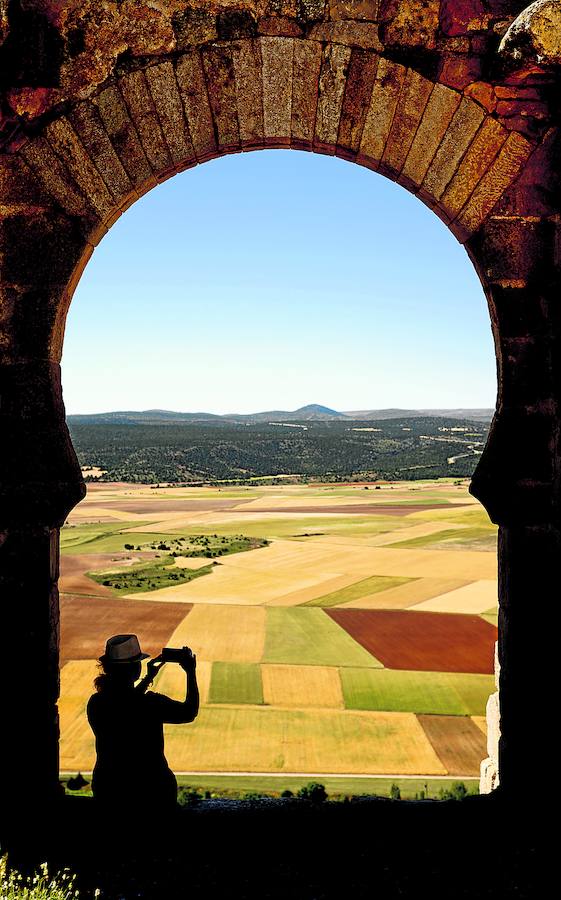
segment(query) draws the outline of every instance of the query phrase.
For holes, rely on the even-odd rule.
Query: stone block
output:
[[[488,117],[483,123],[465,154],[455,174],[441,199],[441,206],[447,216],[452,220],[457,216],[473,192],[475,188],[496,157],[508,137],[508,133],[495,119]]]
[[[475,231],[492,211],[498,200],[519,174],[534,148],[530,142],[514,131],[509,136],[491,167],[483,177],[466,205],[457,220],[469,233]]]
[[[120,78],[118,84],[119,88],[135,126],[145,154],[154,173],[164,171],[171,166],[171,159],[168,148],[161,129],[160,123],[146,79],[145,73],[141,70],[136,70]]]
[[[434,85],[413,69],[408,69],[404,78],[402,88],[379,170],[383,174],[395,177],[401,172]]]
[[[347,21],[336,21],[316,25],[310,30],[309,39],[315,40],[379,51],[383,51],[383,45],[379,39],[377,25],[365,22]]]
[[[427,104],[422,118],[403,167],[399,181],[410,189],[419,188],[424,179],[430,164],[438,148],[459,105],[461,98],[460,94],[437,83],[433,89]]]
[[[422,183],[421,191],[422,195],[430,200],[440,200],[445,190],[455,173],[464,154],[482,123],[485,115],[480,106],[467,98],[463,98],[450,124]]]
[[[324,50],[319,80],[319,89],[315,128],[314,144],[323,150],[329,150],[334,153],[337,140],[348,67],[351,55],[351,49],[339,45],[327,44]]]
[[[132,121],[123,98],[116,85],[111,85],[100,92],[94,101],[98,107],[101,118],[125,170],[134,186],[139,187],[153,179],[151,168],[141,144],[135,127]]]
[[[496,89],[491,85],[483,81],[478,82],[474,82],[468,85],[465,90],[465,94],[475,100],[489,112],[493,112],[495,110],[497,99]]]
[[[98,110],[91,102],[87,101],[77,105],[68,115],[69,122],[80,139],[96,169],[102,177],[114,201],[120,204],[133,190],[133,186],[116,153],[99,116]]]
[[[324,16],[326,9],[327,0],[298,0],[298,17],[304,22],[312,22],[321,20]]]
[[[439,75],[439,82],[453,88],[459,90],[463,90],[473,83],[481,81],[482,71],[482,66],[480,58],[476,56],[464,55],[450,54],[443,57]]]
[[[483,0],[446,0],[442,0],[440,16],[440,26],[443,33],[450,36],[463,35],[474,31],[483,30],[487,27],[489,16]]]
[[[281,38],[265,37],[260,39],[262,59],[263,91],[263,110],[264,134],[266,143],[290,145],[291,131],[291,115],[294,41],[289,38]]]
[[[216,13],[213,9],[197,8],[188,8],[175,13],[172,18],[172,25],[176,40],[177,50],[185,50],[192,47],[196,47],[215,40],[218,36],[217,27],[217,18]]]
[[[355,154],[359,148],[367,112],[369,108],[372,92],[379,61],[379,55],[355,48],[351,54],[340,120],[338,136],[338,145]]]
[[[218,39],[227,41],[245,39],[255,37],[257,33],[257,28],[255,18],[251,11],[240,9],[226,9],[218,13],[217,18],[217,26]]]
[[[264,140],[262,72],[261,48],[259,41],[239,41],[233,48],[233,56],[237,101],[238,118],[242,147],[254,147],[262,145]]]
[[[227,152],[239,149],[240,143],[234,70],[231,49],[224,45],[214,45],[204,49],[201,53],[207,85],[207,91],[216,131],[218,150],[222,152]]]
[[[348,19],[362,21],[375,22],[378,20],[380,0],[329,0],[329,14],[331,20]]]
[[[376,79],[373,87],[370,106],[367,114],[357,160],[371,167],[377,167],[383,155],[392,124],[402,86],[407,70],[402,66],[384,58],[380,58]]]
[[[381,39],[386,46],[412,47],[426,50],[435,49],[439,25],[440,0],[425,0],[421,3],[413,3],[407,0],[380,0],[380,18],[384,24],[381,29]]]
[[[319,43],[295,39],[294,44],[293,71],[293,88],[291,114],[291,130],[293,146],[308,148],[312,146],[314,134],[318,94],[319,76],[322,59],[322,49]]]
[[[21,147],[20,154],[42,185],[45,191],[49,195],[65,210],[72,216],[85,216],[94,214],[89,202],[71,175],[68,169],[53,150],[43,136],[38,136]]]
[[[63,161],[97,213],[102,219],[111,213],[115,203],[113,198],[86,150],[67,118],[63,116],[46,125],[45,135],[52,148]]]
[[[301,37],[303,33],[303,29],[298,22],[291,18],[278,16],[270,16],[259,19],[258,28],[258,34],[265,36],[272,36]]]
[[[171,62],[167,61],[147,68],[145,74],[171,158],[175,166],[180,167],[193,162],[195,156],[173,67]]]
[[[486,224],[485,228],[478,238],[471,243],[484,270],[487,284],[498,284],[504,287],[511,286],[528,286],[541,289],[550,282],[553,275],[554,257],[554,224],[546,219],[527,218],[516,216],[500,216],[494,215]]]
[[[217,150],[212,113],[207,93],[204,71],[200,54],[194,51],[179,57],[175,66],[177,80],[187,119],[192,142],[198,161],[201,162],[214,156]]]

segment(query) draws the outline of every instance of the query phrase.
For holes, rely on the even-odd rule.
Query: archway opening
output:
[[[69,425],[91,492],[62,532],[62,770],[90,769],[93,745],[82,713],[103,631],[138,630],[156,652],[162,644],[199,641],[204,711],[189,735],[170,729],[170,762],[177,771],[209,769],[263,772],[292,788],[321,774],[333,792],[363,792],[371,775],[410,782],[410,794],[441,791],[444,780],[477,779],[473,760],[484,757],[484,705],[494,689],[492,650],[496,595],[494,529],[467,491],[467,480],[483,447],[495,391],[492,340],[480,286],[463,250],[434,215],[390,182],[335,159],[274,152],[226,158],[172,180],[137,203],[113,227],[84,272],[70,314],[63,370]],[[247,747],[237,759],[208,761],[211,747],[223,752],[225,729],[246,736]],[[242,415],[216,419],[130,415],[131,408]],[[181,777],[191,787],[214,788],[211,775]],[[168,667],[161,677],[161,690],[175,691],[177,671]],[[122,415],[94,420],[79,415],[116,411]],[[124,627],[132,608],[141,617]],[[123,364],[125,342],[135,353]],[[180,258],[181,270],[171,273],[171,260]],[[100,385],[100,347],[106,359]],[[100,315],[99,291],[108,294]],[[318,402],[329,410],[305,408]]]

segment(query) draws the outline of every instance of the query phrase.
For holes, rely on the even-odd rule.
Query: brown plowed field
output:
[[[487,756],[486,739],[482,732],[469,717],[460,716],[426,715],[418,715],[417,717],[427,737],[440,760],[451,775],[479,775],[481,761]]]
[[[470,615],[390,610],[333,609],[324,611],[386,667],[393,669],[493,674],[494,646],[497,637],[497,628],[475,615]]]
[[[142,560],[154,559],[157,553],[145,552],[131,559],[130,553],[120,553],[62,555],[60,562],[61,573],[59,581],[59,588],[61,592],[103,597],[114,597],[113,591],[87,577],[86,572],[104,571],[112,568],[116,569],[135,564]]]
[[[370,515],[405,516],[415,512],[423,512],[435,509],[444,509],[448,510],[465,507],[467,504],[421,504],[415,505],[405,504],[401,506],[395,506],[383,504],[373,504],[357,503],[355,504],[340,504],[327,506],[303,506],[291,507],[287,506],[266,508],[257,506],[250,509],[236,508],[235,513],[258,514],[265,513],[288,514],[304,513]],[[119,505],[119,509],[124,508]]]
[[[61,595],[61,661],[87,659],[96,659],[103,651],[106,639],[113,634],[126,633],[136,633],[144,651],[153,655],[161,650],[177,627],[190,611],[193,605],[182,603],[162,603],[151,601],[125,600],[113,597],[109,598]]]

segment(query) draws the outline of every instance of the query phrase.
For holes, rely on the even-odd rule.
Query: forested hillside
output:
[[[240,424],[222,420],[210,423],[164,424],[85,424],[69,421],[69,428],[82,467],[96,467],[103,471],[102,480],[119,480],[144,483],[231,480],[239,480],[275,475],[295,475],[336,479],[359,475],[383,479],[412,479],[471,475],[485,443],[489,426],[480,422],[438,417],[417,417],[374,421],[343,420]]]

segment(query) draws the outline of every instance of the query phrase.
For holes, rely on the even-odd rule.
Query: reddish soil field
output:
[[[471,775],[478,776],[480,772],[480,762],[487,756],[486,741],[485,736],[469,717],[460,716],[426,715],[418,715],[417,717],[437,755],[450,775]]]
[[[411,513],[443,508],[450,509],[465,507],[466,504],[428,504],[393,506],[389,504],[345,504],[329,506],[313,506],[266,508],[262,507],[251,509],[238,508],[235,513],[276,513],[280,514],[295,513],[311,513],[371,515],[405,516]]]
[[[497,628],[476,615],[471,615],[395,610],[370,610],[326,609],[327,614],[389,669],[493,674],[494,646],[497,637]]]
[[[130,553],[119,553],[62,555],[60,560],[61,572],[59,583],[59,588],[61,592],[103,597],[113,597],[114,593],[110,589],[99,584],[86,576],[86,572],[126,566],[128,564],[132,565],[140,561],[155,558],[156,554],[151,552],[143,552],[134,558],[131,558]]]
[[[63,595],[61,599],[61,664],[68,659],[94,659],[100,656],[104,649],[106,639],[113,634],[134,633],[138,635],[143,651],[155,655],[166,644],[174,630],[190,611],[193,605],[181,603],[163,603],[154,601],[95,598],[81,596]]]

